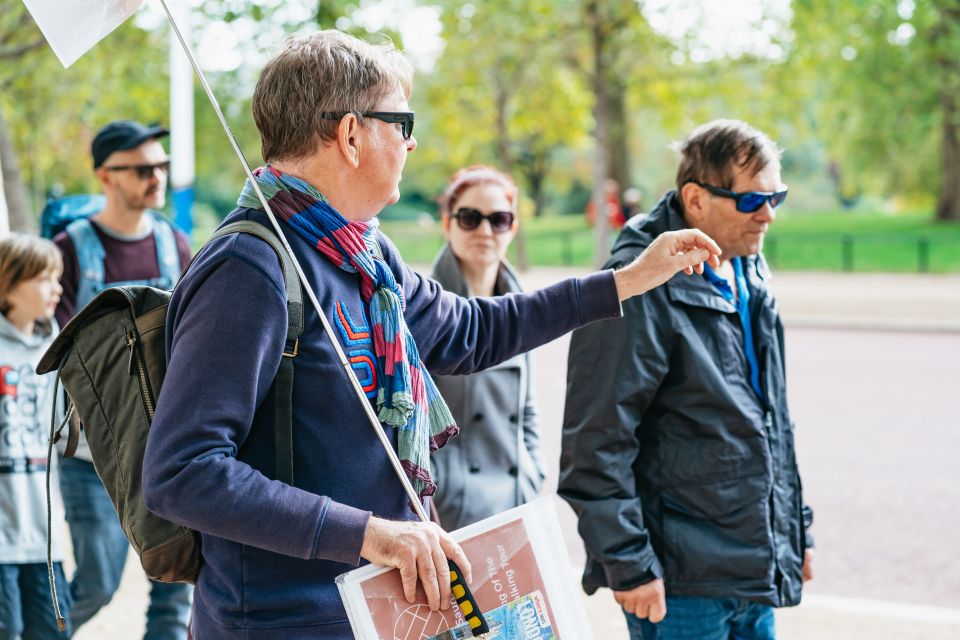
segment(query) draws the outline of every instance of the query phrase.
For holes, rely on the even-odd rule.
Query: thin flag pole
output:
[[[167,16],[173,30],[192,66],[245,172],[273,227],[292,261],[309,298],[321,321],[326,335],[330,341],[364,411],[410,501],[411,505],[422,522],[429,522],[420,498],[409,481],[391,442],[387,438],[379,421],[337,339],[329,322],[318,301],[312,287],[285,236],[268,202],[253,176],[252,171],[238,143],[221,110],[217,100],[189,46],[182,35],[175,19],[164,0],[159,0]]]

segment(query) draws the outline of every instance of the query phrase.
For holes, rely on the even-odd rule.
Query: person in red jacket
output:
[[[626,221],[619,195],[619,183],[613,179],[608,179],[604,184],[604,188],[608,223],[611,228],[618,230],[622,228]],[[585,216],[589,225],[592,226],[596,223],[596,208],[592,197],[587,206],[585,212]]]

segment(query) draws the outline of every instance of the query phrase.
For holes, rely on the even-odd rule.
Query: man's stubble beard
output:
[[[147,188],[142,188],[132,193],[121,190],[121,197],[126,208],[130,210],[143,212],[149,209],[154,208],[159,209],[163,207],[165,203],[165,198],[162,187],[158,187],[155,193],[149,194]]]

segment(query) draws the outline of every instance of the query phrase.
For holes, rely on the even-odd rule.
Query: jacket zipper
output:
[[[144,365],[140,357],[136,347],[137,343],[137,337],[134,331],[130,330],[127,334],[126,340],[128,348],[130,349],[130,358],[128,369],[130,374],[134,375],[134,364],[136,365],[142,400],[150,423],[152,423],[154,415],[154,409],[149,384]]]

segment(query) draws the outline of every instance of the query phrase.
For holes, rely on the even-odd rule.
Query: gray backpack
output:
[[[146,286],[125,286],[106,289],[82,309],[63,329],[37,365],[39,375],[57,370],[57,384],[62,380],[75,417],[58,426],[51,420],[51,442],[58,441],[65,423],[70,423],[66,457],[74,453],[81,422],[96,469],[117,511],[123,531],[140,558],[144,570],[151,579],[163,582],[195,582],[201,565],[200,534],[156,516],[147,509],[142,498],[141,475],[144,451],[166,368],[164,327],[171,293]],[[239,221],[217,231],[210,240],[235,232],[251,233],[269,243],[282,262],[287,296],[288,326],[286,348],[273,386],[255,415],[254,428],[275,430],[275,478],[293,485],[292,416],[293,361],[303,327],[302,293],[298,276],[280,240],[264,225],[251,221]]]

